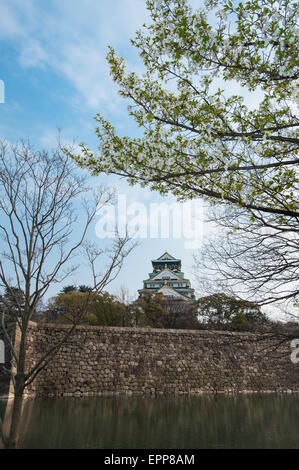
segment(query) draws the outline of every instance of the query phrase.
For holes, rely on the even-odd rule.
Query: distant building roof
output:
[[[152,262],[160,262],[164,261],[175,262],[179,262],[182,260],[175,258],[166,251],[164,254],[157,259],[152,260]]]
[[[178,291],[167,285],[165,285],[157,291],[159,292],[157,293],[161,293],[166,296],[177,298],[182,298],[182,299],[191,301],[192,299],[186,295]]]

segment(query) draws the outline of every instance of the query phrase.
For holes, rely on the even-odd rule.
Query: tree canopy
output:
[[[122,303],[114,296],[105,291],[96,294],[92,292],[92,288],[87,286],[80,286],[78,290],[75,286],[68,286],[56,296],[51,299],[47,309],[41,317],[42,321],[56,322],[64,324],[73,323],[80,312],[84,312],[80,319],[80,324],[85,324],[101,326],[129,326],[129,318],[126,306]],[[75,287],[69,290],[68,287]]]
[[[215,327],[221,327],[225,326],[229,328],[238,329],[249,329],[251,326],[263,324],[267,323],[267,318],[261,311],[259,306],[253,302],[232,297],[222,293],[212,294],[198,299],[198,312],[200,320]]]
[[[299,275],[298,252],[298,229],[299,215],[298,192],[298,86],[298,3],[294,0],[249,0],[245,2],[226,0],[202,0],[202,7],[196,11],[189,0],[147,0],[147,6],[152,21],[137,32],[132,42],[142,59],[145,70],[143,74],[128,71],[125,61],[111,46],[107,56],[113,81],[118,85],[120,95],[129,101],[129,113],[141,129],[141,137],[120,136],[112,124],[100,114],[96,115],[99,150],[98,155],[82,144],[82,154],[73,156],[79,165],[89,169],[93,174],[110,173],[126,177],[131,184],[139,183],[163,194],[172,193],[180,200],[201,198],[225,211],[224,217],[217,213],[216,218],[226,230],[221,232],[222,238],[226,233],[228,238],[211,246],[209,263],[226,279],[233,279],[237,292],[242,282],[245,295],[249,292],[262,302],[292,301],[298,297],[297,279]]]
[[[196,329],[200,327],[197,316],[197,302],[188,302],[176,298],[163,296],[161,293],[147,293],[147,294],[139,298],[134,302],[130,306],[131,315],[134,326],[148,326],[154,328],[190,329]]]
[[[125,60],[111,47],[107,56],[113,81],[118,84],[121,96],[129,100],[129,113],[143,130],[141,138],[120,137],[111,123],[98,113],[96,118],[99,124],[96,131],[100,141],[98,156],[82,144],[82,155],[74,157],[81,166],[89,168],[94,174],[105,172],[125,176],[133,184],[138,182],[164,194],[171,192],[182,200],[199,196],[214,201],[222,201],[247,209],[254,221],[256,212],[277,217],[280,222],[299,216],[297,197],[298,163],[298,119],[295,113],[298,78],[297,35],[296,25],[299,8],[295,0],[250,0],[246,2],[223,0],[207,0],[199,10],[193,10],[187,0],[148,0],[147,5],[152,22],[137,33],[132,43],[137,49],[145,67],[144,75],[126,71]]]

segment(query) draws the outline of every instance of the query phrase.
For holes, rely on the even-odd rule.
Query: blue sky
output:
[[[148,18],[144,0],[71,0],[0,0],[0,78],[5,84],[5,103],[0,105],[0,137],[15,142],[20,139],[28,139],[37,148],[54,148],[59,128],[64,141],[86,142],[94,150],[98,143],[94,133],[95,123],[93,118],[98,111],[111,121],[121,134],[134,135],[137,131],[133,122],[129,120],[125,102],[118,96],[116,87],[111,80],[105,59],[108,44],[116,48],[126,59],[131,70],[142,70],[142,65],[136,51],[131,47],[129,39]],[[133,298],[151,270],[150,260],[159,256],[166,250],[175,256],[181,258],[186,276],[194,282],[192,271],[192,249],[186,249],[185,238],[175,239],[171,238],[142,239],[140,245],[127,259],[120,275],[109,287],[109,292],[116,293],[121,285],[125,285]],[[132,188],[123,180],[114,177],[101,176],[94,179],[94,184],[103,182],[118,188],[120,193],[126,195],[128,204],[143,202],[148,208],[150,203],[174,203],[174,198],[162,198],[157,194],[138,187]],[[83,258],[81,270],[68,283],[88,284],[89,274]],[[55,285],[49,294],[54,295],[58,289]],[[96,239],[94,226],[90,237]],[[197,6],[201,1],[194,0],[193,4]],[[98,239],[99,244],[108,242]]]

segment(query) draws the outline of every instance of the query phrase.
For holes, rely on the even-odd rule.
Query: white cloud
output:
[[[6,0],[0,0],[0,12],[1,10],[0,19],[0,39],[10,39],[17,36],[23,35],[25,31],[24,30],[16,15],[12,6],[7,4]]]
[[[48,58],[46,52],[43,48],[39,42],[34,39],[28,38],[25,43],[21,49],[19,57],[20,64],[25,67],[32,67],[39,66],[47,62]]]
[[[148,22],[149,18],[145,1],[139,0],[115,0],[111,2],[94,0],[76,0],[75,5],[73,0],[52,0],[46,3],[35,0],[0,0],[0,38],[9,40],[13,42],[19,54],[19,63],[24,67],[44,67],[48,66],[66,78],[72,84],[76,91],[73,95],[71,103],[77,109],[85,108],[94,112],[110,113],[116,116],[126,115],[126,102],[117,95],[117,88],[109,75],[109,68],[105,58],[108,44],[114,47],[128,59],[129,68],[139,72],[142,72],[142,64],[138,57],[137,52],[130,45],[129,39],[134,36],[136,30],[140,28],[144,22]],[[251,107],[257,105],[261,98],[260,93],[250,94],[234,82],[234,93],[242,94]],[[216,86],[224,86],[228,85],[218,80]],[[193,6],[198,6],[198,0],[193,0]]]
[[[119,113],[121,100],[109,75],[109,69],[105,59],[108,43],[123,50],[130,46],[129,38],[134,35],[135,30],[145,21],[147,15],[145,2],[138,0],[113,0],[113,2],[106,2],[95,0],[77,0],[74,6],[73,0],[54,0],[46,3],[35,0],[11,0],[9,4],[4,0],[0,0],[0,39],[12,41],[19,55],[19,63],[24,67],[40,67],[49,66],[54,70],[67,78],[77,91],[77,96],[74,96],[73,103],[78,106],[85,106],[96,111],[108,110]],[[133,53],[129,52],[130,60],[136,60]]]

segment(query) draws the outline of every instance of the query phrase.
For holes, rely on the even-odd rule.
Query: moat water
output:
[[[45,448],[58,449],[62,448],[127,449],[208,449],[282,448],[299,449],[299,395],[262,395],[228,396],[219,395],[215,396],[139,397],[104,397],[77,399],[73,398],[26,400],[23,415],[21,447],[34,449]],[[3,416],[5,404],[2,400],[0,410]]]

